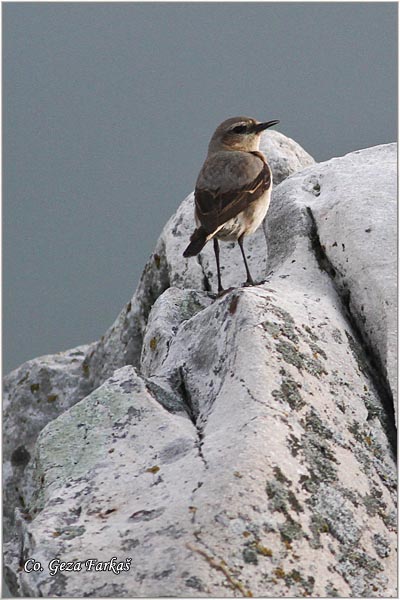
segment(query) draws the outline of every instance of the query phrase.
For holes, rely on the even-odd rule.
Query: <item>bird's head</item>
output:
[[[243,117],[234,117],[226,120],[218,126],[213,135],[209,144],[208,153],[231,150],[236,151],[255,151],[259,149],[260,138],[261,132],[270,127],[279,123],[278,119],[266,122],[260,122],[252,118],[241,116]]]

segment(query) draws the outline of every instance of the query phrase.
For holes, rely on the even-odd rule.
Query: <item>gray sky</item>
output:
[[[214,126],[227,117],[244,114],[263,120],[280,119],[278,130],[296,140],[319,161],[357,149],[396,140],[397,125],[397,3],[343,3],[3,3],[3,368],[5,373],[29,358],[65,349],[100,338],[131,296],[145,263],[166,220],[193,187]]]

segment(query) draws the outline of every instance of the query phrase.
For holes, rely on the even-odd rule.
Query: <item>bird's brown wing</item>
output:
[[[262,168],[253,180],[240,187],[226,191],[217,190],[210,190],[197,186],[195,190],[195,203],[197,216],[201,224],[208,234],[212,233],[219,227],[229,220],[236,216],[244,210],[253,202],[262,196],[267,189],[271,186],[271,173],[269,168],[263,157],[258,152],[253,154],[262,158]]]

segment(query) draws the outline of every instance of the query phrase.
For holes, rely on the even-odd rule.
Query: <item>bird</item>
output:
[[[244,285],[255,285],[248,266],[243,246],[243,238],[257,230],[264,219],[269,206],[272,184],[272,173],[265,157],[259,150],[260,138],[263,131],[279,123],[279,120],[260,122],[253,118],[243,116],[228,118],[217,127],[210,140],[207,155],[196,182],[194,195],[196,228],[190,238],[190,242],[182,255],[186,258],[197,256],[208,241],[213,240],[217,271],[219,296],[225,292],[221,278],[219,241],[237,241],[241,251],[246,271],[247,278]]]

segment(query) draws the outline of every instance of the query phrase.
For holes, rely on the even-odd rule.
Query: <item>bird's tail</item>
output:
[[[190,243],[182,255],[186,258],[194,256],[198,254],[202,249],[208,240],[208,235],[205,229],[201,226],[195,230],[190,239]]]

